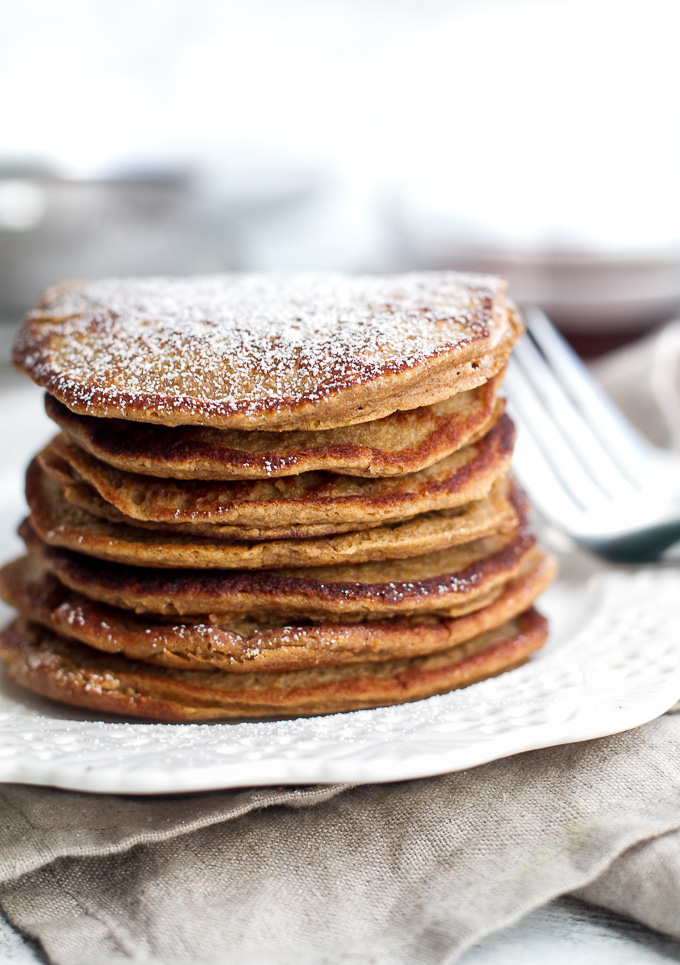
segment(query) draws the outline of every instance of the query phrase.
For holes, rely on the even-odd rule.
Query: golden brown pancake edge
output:
[[[314,538],[230,542],[221,538],[216,540],[179,531],[143,528],[133,523],[111,522],[69,503],[55,480],[46,475],[35,461],[28,470],[26,491],[32,526],[46,544],[118,563],[157,568],[261,569],[338,565],[413,557],[459,545],[517,528],[517,516],[511,500],[511,482],[507,477],[498,481],[486,497],[457,509],[437,511],[416,516],[409,520],[350,533]]]
[[[504,413],[485,436],[425,469],[401,477],[363,478],[333,473],[313,472],[270,480],[212,482],[188,480],[175,481],[122,472],[96,459],[58,435],[36,458],[44,470],[57,478],[70,501],[82,500],[82,496],[74,496],[73,487],[85,483],[127,520],[189,526],[242,525],[270,530],[272,526],[297,525],[361,525],[407,518],[421,512],[457,507],[485,496],[495,481],[509,470],[515,436],[514,424]],[[97,516],[95,501],[84,507]]]
[[[468,612],[518,572],[526,555],[535,547],[535,538],[528,524],[523,494],[516,488],[511,496],[521,524],[515,533],[497,535],[421,557],[352,565],[255,571],[149,569],[110,563],[44,544],[27,520],[19,530],[30,551],[36,552],[64,584],[92,598],[125,609],[175,616],[225,612],[244,615],[266,611],[313,620],[334,615],[349,618],[371,617],[404,613],[444,611],[450,616]]]
[[[505,623],[529,608],[555,575],[555,560],[537,549],[513,580],[508,582],[494,602],[459,619],[424,615],[350,624],[309,624],[274,626],[253,620],[233,618],[228,625],[211,623],[168,623],[101,604],[67,588],[34,557],[24,557],[0,569],[0,596],[29,620],[39,623],[58,634],[110,653],[121,653],[129,658],[180,669],[206,669],[213,667],[230,672],[281,671],[377,660],[409,658],[449,648]]]
[[[456,647],[427,656],[404,660],[297,671],[237,675],[214,671],[182,671],[155,667],[112,654],[103,654],[87,646],[67,640],[33,623],[18,619],[0,634],[0,658],[5,662],[9,679],[43,696],[95,711],[171,721],[313,716],[404,703],[444,693],[483,680],[520,665],[547,640],[547,622],[533,607],[509,623]]]
[[[68,437],[91,455],[123,471],[168,478],[214,480],[269,478],[322,470],[367,477],[401,475],[422,469],[483,435],[499,416],[505,401],[496,397],[504,372],[500,373],[476,388],[429,406],[397,411],[382,419],[329,430],[276,432],[216,429],[202,426],[181,426],[171,427],[75,414],[51,395],[45,394],[45,411]]]

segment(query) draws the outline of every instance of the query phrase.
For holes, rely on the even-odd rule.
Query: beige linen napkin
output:
[[[600,740],[528,753],[453,775],[384,786],[247,790],[164,798],[102,797],[19,786],[0,789],[0,904],[12,923],[40,942],[50,960],[61,965],[107,965],[121,962],[304,965],[327,963],[450,963],[473,943],[565,892],[633,917],[680,939],[680,714],[671,713],[632,732]],[[659,340],[609,360],[601,375],[608,386],[641,396],[633,408],[660,440],[671,431],[642,375],[657,369]],[[663,352],[673,339],[666,332]],[[654,392],[667,390],[657,381]]]
[[[525,754],[454,775],[397,784],[339,789],[245,791],[158,800],[92,796],[14,786],[2,792],[3,829],[0,833],[0,902],[11,922],[40,941],[50,960],[67,965],[93,965],[126,962],[310,963],[448,963],[471,944],[557,896],[577,889],[585,897],[680,937],[680,715],[667,715],[636,731],[606,739]]]

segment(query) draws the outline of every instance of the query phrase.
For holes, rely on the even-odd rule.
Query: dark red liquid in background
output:
[[[626,329],[622,331],[591,333],[572,331],[562,329],[562,334],[576,352],[584,359],[592,359],[623,346],[629,344],[650,333],[649,326],[638,329]]]

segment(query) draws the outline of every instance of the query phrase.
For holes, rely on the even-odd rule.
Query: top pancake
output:
[[[324,429],[367,422],[399,410],[428,405],[482,384],[501,370],[523,327],[500,279],[449,272],[426,272],[391,276],[236,274],[177,279],[117,279],[60,285],[48,290],[26,320],[15,345],[14,363],[71,410],[83,414],[167,425],[195,424],[246,430]]]

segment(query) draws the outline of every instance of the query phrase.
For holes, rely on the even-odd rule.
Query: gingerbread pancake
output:
[[[38,624],[18,619],[0,635],[0,655],[12,680],[44,696],[98,712],[172,721],[311,716],[402,703],[448,692],[517,667],[547,640],[547,622],[532,608],[519,617],[459,645],[424,657],[290,671],[235,674],[221,671],[183,670],[161,667],[102,652],[57,635]]]
[[[537,551],[492,604],[463,617],[419,616],[351,624],[322,624],[270,625],[250,619],[233,619],[230,624],[165,622],[98,603],[62,585],[35,555],[24,557],[0,569],[0,596],[21,614],[64,637],[74,639],[100,650],[163,666],[184,669],[217,669],[237,673],[286,670],[415,657],[453,647],[503,624],[528,609],[554,577],[555,563],[550,557]]]
[[[131,519],[103,499],[97,491],[79,477],[65,460],[61,459],[54,450],[44,451],[31,462],[27,471],[26,498],[31,499],[29,492],[35,490],[35,481],[43,471],[57,484],[66,499],[73,507],[80,508],[102,520],[168,533],[187,534],[193,537],[203,537],[210,541],[220,540],[250,542],[276,540],[313,538],[365,530],[380,525],[381,521],[358,523],[335,523],[327,521],[309,524],[289,523],[279,526],[274,525],[270,527],[219,523],[164,523]]]
[[[502,369],[523,325],[499,278],[450,272],[425,272],[390,276],[238,274],[183,278],[133,278],[62,284],[48,290],[25,321],[14,347],[14,364],[71,410],[86,415],[169,425],[194,424],[245,430],[317,430],[368,422],[395,412],[430,405],[485,383]]]
[[[502,372],[482,385],[432,405],[394,413],[381,419],[346,427],[315,431],[246,431],[194,426],[167,427],[76,414],[48,394],[44,400],[47,413],[75,443],[97,458],[119,469],[131,472],[178,479],[226,480],[293,475],[316,470],[330,471],[359,476],[391,476],[418,471],[455,451],[486,432],[499,416],[503,403],[497,396]]]
[[[454,616],[469,612],[492,601],[521,568],[536,542],[528,526],[519,493],[513,492],[513,502],[521,523],[515,532],[501,533],[442,551],[408,559],[343,565],[269,570],[245,570],[153,569],[112,563],[45,544],[28,520],[19,530],[30,551],[40,555],[46,565],[65,585],[95,600],[139,612],[184,616],[229,615],[275,614],[320,622],[335,619],[353,620],[416,613],[436,612]]]
[[[317,538],[272,540],[247,543],[215,540],[172,532],[161,532],[100,518],[68,502],[58,484],[34,462],[29,468],[26,491],[33,527],[46,543],[107,560],[139,566],[250,569],[328,565],[408,558],[458,545],[515,528],[518,520],[510,498],[510,479],[504,478],[495,484],[488,496],[460,508],[423,514],[408,521],[346,534]]]
[[[121,515],[129,520],[161,523],[166,528],[178,525],[203,526],[217,523],[270,529],[288,525],[357,526],[407,518],[419,513],[451,508],[482,498],[510,467],[515,428],[505,413],[484,437],[420,471],[400,477],[364,478],[321,472],[312,472],[276,479],[221,482],[161,479],[119,470],[95,458],[60,435],[37,457],[42,467],[58,479],[69,501],[79,502],[77,485],[85,483],[118,513],[112,514],[103,506],[100,511],[117,522]],[[96,514],[95,503],[83,507]]]

